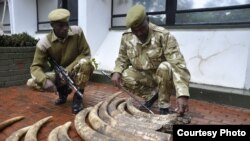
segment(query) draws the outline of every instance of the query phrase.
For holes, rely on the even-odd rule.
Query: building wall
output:
[[[79,4],[78,11],[79,15],[78,20],[78,25],[82,27],[84,31],[86,37],[91,48],[91,51],[93,55],[96,53],[97,49],[98,49],[108,33],[110,27],[111,11],[111,1],[109,0],[79,0],[78,3]]]
[[[250,35],[250,28],[246,29],[235,29],[231,28],[229,29],[224,29],[190,30],[173,30],[173,33],[176,37],[179,42],[182,51],[186,59],[187,65],[190,70],[192,76],[191,81],[195,83],[204,84],[223,86],[227,87],[240,88],[248,88],[244,85],[247,74],[246,72],[248,64],[248,58],[250,45],[250,41],[247,39]]]
[[[249,69],[249,55],[250,41],[248,38],[250,35],[250,29],[224,29],[190,30],[175,30],[171,29],[170,31],[177,39],[179,43],[182,52],[185,58],[186,62],[191,74],[191,82],[200,84],[204,84],[227,87],[245,89],[249,89],[249,75],[248,77]],[[106,38],[94,56],[99,64],[99,69],[102,70],[112,71],[114,67],[116,58],[118,54],[121,35],[123,31],[110,31]]]

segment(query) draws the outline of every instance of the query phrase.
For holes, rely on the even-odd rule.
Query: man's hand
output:
[[[178,114],[179,112],[180,116],[183,116],[185,112],[188,112],[189,110],[188,101],[188,97],[184,96],[182,96],[178,98],[177,99],[176,103],[177,107],[177,110],[176,110]]]
[[[115,72],[114,74],[113,72],[111,79],[114,85],[118,87],[121,87],[121,74],[117,72]]]
[[[45,89],[47,91],[51,92],[55,92],[56,91],[56,87],[52,81],[48,79],[46,79],[44,85],[43,84],[43,89]]]

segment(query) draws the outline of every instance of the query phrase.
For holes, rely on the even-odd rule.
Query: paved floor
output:
[[[39,120],[48,116],[53,116],[52,120],[51,120],[40,129],[38,135],[38,141],[46,141],[49,134],[52,129],[67,122],[68,121],[73,122],[69,131],[69,136],[75,141],[81,141],[80,137],[77,134],[73,123],[74,121],[74,116],[71,112],[71,106],[72,98],[73,94],[70,95],[68,101],[65,105],[59,106],[54,106],[54,100],[58,97],[53,93],[39,92],[28,89],[26,86],[13,86],[15,87],[0,88],[0,122],[13,117],[20,116],[24,116],[25,119],[15,123],[1,131],[0,132],[0,141],[5,140],[10,134],[16,130],[34,123]],[[190,99],[190,110],[189,114],[192,116],[192,120],[191,124],[250,124],[250,109],[245,109],[234,107],[226,106],[194,100]],[[92,106],[103,100],[112,94],[120,90],[109,84],[99,83],[90,82],[85,91],[84,100],[84,106],[87,107]],[[174,97],[171,98],[173,109],[175,106],[175,99]],[[124,92],[123,96],[127,96]]]

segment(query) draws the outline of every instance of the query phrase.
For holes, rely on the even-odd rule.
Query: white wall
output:
[[[196,83],[203,84],[215,85],[228,87],[239,88],[244,88],[245,86],[246,72],[248,63],[248,59],[250,44],[249,35],[250,37],[250,29],[218,29],[214,30],[208,29],[210,30],[176,30],[172,32],[176,37],[179,42],[182,51],[184,55],[189,69],[190,69],[192,76],[191,81]]]
[[[191,82],[195,83],[212,85],[228,87],[235,88],[243,88],[248,89],[250,80],[249,75],[249,69],[248,67],[250,63],[249,57],[250,39],[249,41],[250,33],[250,29],[211,29],[207,30],[169,30],[177,38],[182,52],[185,58],[188,67],[191,73]],[[111,31],[108,35],[103,43],[98,50],[95,56],[94,56],[99,64],[99,70],[105,70],[112,71],[114,66],[114,62],[118,54],[119,47],[122,31]]]
[[[92,55],[94,55],[98,49],[108,33],[110,25],[111,17],[111,1],[109,0],[79,0],[78,3],[79,5],[78,10],[79,15],[78,20],[79,24],[83,29],[88,42],[90,46]]]
[[[93,57],[95,58],[97,63],[98,63],[98,70],[103,70],[112,72],[113,69],[115,64],[115,60],[118,54],[120,42],[122,34],[122,31],[110,31],[106,37],[104,41],[98,49],[96,53]]]
[[[245,74],[246,72],[245,86],[243,87],[249,90],[250,90],[250,50],[249,52],[250,49],[248,51],[247,67]],[[249,46],[248,44],[248,48],[250,48],[250,44]]]
[[[37,20],[36,15],[36,1],[34,0],[8,0],[9,4],[10,17],[11,25],[11,32],[12,34],[26,32],[31,35],[35,35],[36,27],[37,26],[36,21]]]

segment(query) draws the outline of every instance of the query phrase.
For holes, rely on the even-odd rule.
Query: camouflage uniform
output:
[[[46,62],[49,55],[54,58],[57,63],[65,68],[65,69],[73,79],[78,87],[83,90],[88,80],[94,69],[91,63],[91,55],[89,46],[86,40],[82,30],[79,26],[70,26],[68,33],[68,37],[64,40],[59,40],[53,31],[48,34],[45,38],[40,39],[37,44],[33,62],[30,69],[32,78],[28,80],[27,85],[38,90],[42,90],[42,87],[46,79],[49,79],[55,82],[55,72],[49,72],[45,73],[44,71]]]
[[[159,93],[158,106],[161,108],[168,108],[170,105],[170,97],[174,90],[176,93],[176,97],[185,96],[189,96],[189,86],[190,74],[186,66],[185,61],[181,53],[177,42],[174,36],[171,35],[168,30],[162,27],[157,26],[149,22],[149,33],[147,41],[143,45],[139,40],[131,31],[131,29],[127,30],[123,35],[121,40],[121,44],[118,57],[116,60],[115,65],[114,72],[118,72],[122,74],[122,85],[129,90],[134,93],[143,97],[147,100],[151,97],[154,91],[158,91]]]

